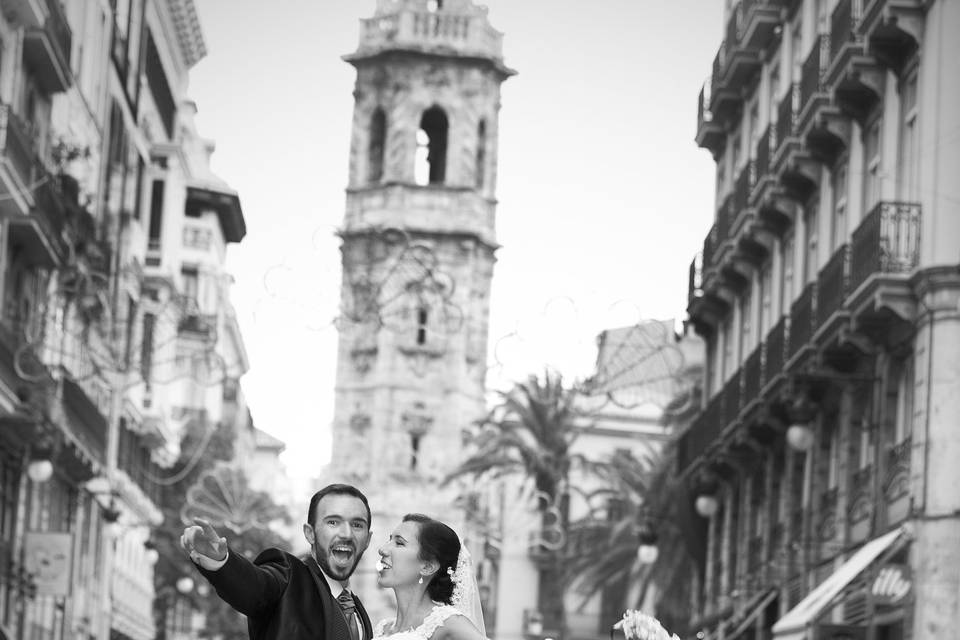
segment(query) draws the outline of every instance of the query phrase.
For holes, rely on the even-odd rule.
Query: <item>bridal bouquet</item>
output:
[[[639,611],[627,609],[624,613],[622,619],[615,624],[614,628],[623,630],[627,640],[680,640],[676,634],[671,635],[655,618]]]

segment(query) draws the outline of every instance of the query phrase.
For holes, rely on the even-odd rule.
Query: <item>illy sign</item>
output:
[[[912,583],[910,567],[902,564],[886,564],[880,568],[871,586],[871,594],[876,605],[895,605],[901,602],[912,591]]]

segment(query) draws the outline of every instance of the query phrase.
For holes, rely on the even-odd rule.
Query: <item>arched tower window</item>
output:
[[[383,176],[386,130],[386,117],[383,109],[378,107],[374,112],[371,119],[368,150],[368,182],[372,184],[380,182]]]
[[[475,185],[477,189],[483,189],[485,178],[486,148],[486,122],[482,118],[478,124],[477,135],[476,163],[475,172]]]
[[[443,110],[435,106],[424,112],[417,135],[417,148],[415,158],[415,182],[420,185],[444,183],[448,132],[448,119]]]

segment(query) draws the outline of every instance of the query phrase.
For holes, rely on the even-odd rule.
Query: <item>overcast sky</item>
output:
[[[576,377],[588,374],[595,334],[604,328],[629,324],[639,319],[682,317],[686,304],[688,267],[712,221],[714,165],[707,152],[694,145],[697,94],[711,67],[721,35],[719,0],[487,0],[492,24],[504,33],[505,62],[520,72],[504,84],[501,108],[497,228],[500,245],[493,283],[491,326],[491,382],[496,385],[549,363]],[[217,141],[212,169],[240,193],[248,229],[243,243],[230,249],[228,267],[237,279],[232,292],[253,367],[242,381],[257,426],[288,443],[284,461],[293,477],[315,476],[329,458],[337,333],[331,325],[339,300],[339,254],[333,233],[343,219],[355,70],[340,58],[357,48],[359,18],[372,16],[375,0],[196,0],[209,53],[191,72],[190,96],[198,103],[200,134]]]

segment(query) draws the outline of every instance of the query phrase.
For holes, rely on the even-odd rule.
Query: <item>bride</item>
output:
[[[486,640],[476,582],[469,553],[453,530],[445,524],[422,514],[407,514],[391,534],[386,544],[378,550],[380,558],[377,564],[379,586],[393,588],[398,610],[395,619],[382,620],[374,627],[374,638],[388,638],[392,640]]]

